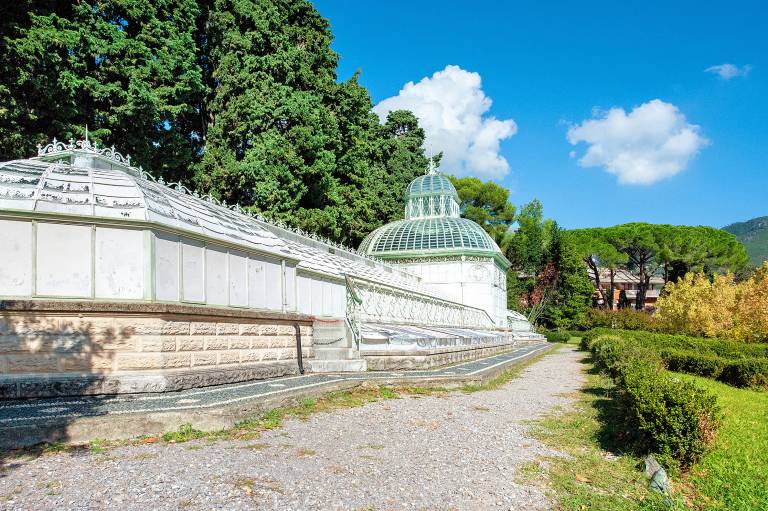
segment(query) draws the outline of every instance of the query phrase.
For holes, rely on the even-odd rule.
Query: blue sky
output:
[[[398,95],[405,84],[428,78],[430,98],[451,103],[466,96],[440,87],[433,75],[451,65],[455,76],[466,78],[477,72],[483,83],[472,91],[492,100],[492,107],[473,120],[485,122],[492,117],[502,122],[488,128],[497,132],[498,152],[494,151],[493,140],[480,157],[458,155],[454,168],[483,177],[493,176],[511,191],[511,200],[518,205],[536,197],[544,203],[545,213],[567,228],[639,221],[720,226],[768,213],[768,6],[757,2],[493,2],[413,1],[363,2],[347,0],[321,0],[314,4],[330,21],[335,38],[333,47],[341,55],[339,79],[346,79],[358,69],[376,104]],[[729,63],[744,75],[725,79],[709,67]],[[417,101],[423,91],[419,86],[412,95],[383,105]],[[596,152],[588,160],[589,167],[578,165],[591,146]],[[572,146],[567,137],[569,128],[579,128],[572,138],[582,141]],[[614,123],[605,119],[611,107],[624,109],[613,113]],[[646,168],[652,177],[637,178],[639,168]],[[621,179],[648,182],[652,184],[622,184]],[[447,130],[432,145],[445,144]],[[469,141],[488,140],[476,132]],[[594,118],[595,125],[581,124]],[[632,110],[647,105],[633,116]]]

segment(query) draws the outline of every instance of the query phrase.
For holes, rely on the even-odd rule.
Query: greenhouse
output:
[[[393,265],[418,276],[426,283],[464,304],[480,307],[487,312],[497,326],[508,326],[506,303],[506,275],[510,264],[494,241],[481,226],[471,220],[460,217],[459,197],[455,188],[448,178],[431,166],[428,173],[415,179],[407,189],[405,219],[386,224],[370,233],[362,243],[359,250],[366,254],[385,260]]]
[[[149,175],[113,148],[100,148],[88,141],[52,142],[32,158],[0,163],[0,397],[14,397],[163,391],[294,374],[300,371],[359,371],[368,368],[427,367],[508,349],[513,343],[539,339],[524,318],[511,320],[499,297],[505,292],[507,262],[492,239],[477,224],[459,217],[458,197],[450,181],[433,170],[410,185],[405,218],[374,231],[357,251],[265,219]]]

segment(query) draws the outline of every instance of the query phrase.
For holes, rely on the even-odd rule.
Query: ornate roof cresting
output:
[[[78,150],[91,152],[124,165],[131,166],[130,160],[131,160],[130,154],[124,156],[115,149],[114,145],[111,147],[99,148],[95,142],[92,144],[88,139],[75,141],[73,138],[66,143],[58,140],[54,137],[52,142],[44,146],[40,144],[37,145],[38,153],[38,157],[42,156],[51,155],[61,152],[66,152]]]

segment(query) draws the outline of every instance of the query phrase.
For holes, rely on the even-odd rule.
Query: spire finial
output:
[[[433,175],[437,174],[437,170],[434,163],[433,148],[431,143],[430,142],[429,149],[429,155],[427,175]]]

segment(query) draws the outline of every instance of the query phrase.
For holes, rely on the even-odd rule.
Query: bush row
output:
[[[622,339],[655,351],[668,369],[710,378],[738,387],[768,388],[768,346],[761,344],[746,344],[742,342],[699,338],[685,336],[634,331],[614,331],[603,329],[595,329],[584,335],[588,340],[604,335],[619,335]]]
[[[615,382],[627,415],[624,429],[637,448],[645,452],[652,452],[663,458],[667,463],[676,463],[684,468],[700,460],[713,439],[722,418],[714,396],[693,383],[682,381],[665,370],[657,353],[646,347],[612,334],[603,334],[582,338],[582,348],[591,351],[598,366],[609,374]]]
[[[768,358],[747,358],[737,359],[721,357],[716,355],[710,355],[688,350],[662,350],[660,353],[663,361],[669,370],[693,374],[714,379],[735,387],[741,387],[764,388],[768,387]]]
[[[754,358],[752,357],[764,358],[768,357],[768,344],[760,343],[747,343],[740,341],[727,340],[723,339],[695,337],[684,335],[632,330],[618,330],[606,328],[595,328],[585,333],[584,337],[591,338],[605,334],[619,334],[623,338],[632,340],[645,345],[651,345],[660,349],[677,349],[697,351],[702,354],[714,355],[726,358],[737,359]]]
[[[631,309],[621,309],[616,311],[603,309],[592,309],[589,313],[587,319],[587,323],[582,326],[586,329],[605,327],[617,329],[651,331],[662,331],[662,326],[648,312]]]
[[[570,340],[571,334],[569,331],[545,331],[544,334],[548,342],[566,343]]]

